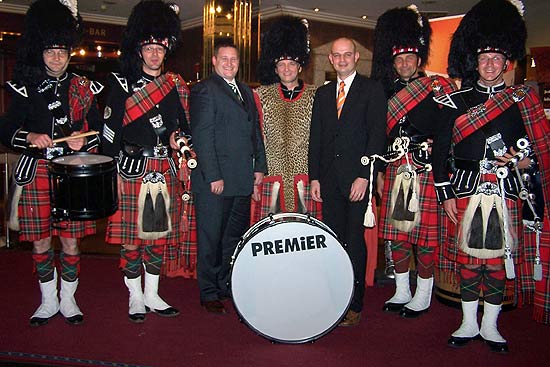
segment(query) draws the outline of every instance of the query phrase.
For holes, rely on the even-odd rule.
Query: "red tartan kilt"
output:
[[[409,232],[403,232],[396,229],[391,222],[391,193],[397,174],[397,170],[399,166],[406,163],[405,157],[398,162],[394,162],[387,167],[384,185],[383,196],[381,204],[379,230],[379,237],[388,240],[409,242],[413,244],[425,247],[437,247],[440,242],[440,210],[437,200],[433,182],[433,176],[431,172],[418,174],[417,178],[419,181],[419,193],[418,191],[420,218],[419,223]],[[421,167],[413,164],[415,168]]]
[[[57,236],[69,238],[81,238],[95,233],[95,221],[67,221],[57,222],[52,225],[51,210],[49,188],[49,179],[47,165],[48,160],[39,160],[35,179],[27,185],[23,186],[18,206],[18,212],[20,228],[19,240],[24,241],[37,241],[41,239],[53,236]]]
[[[455,261],[461,264],[467,264],[484,265],[482,264],[496,265],[505,263],[503,257],[488,259],[481,259],[473,257],[465,253],[459,248],[458,239],[459,226],[455,225],[449,220],[448,237],[444,247],[444,256],[451,261]],[[506,198],[509,218],[510,222],[515,224],[511,227],[515,232],[517,239],[512,254],[515,265],[523,262],[523,234],[521,204],[521,200],[513,201]],[[456,203],[458,212],[458,221],[461,222],[465,211],[469,202],[469,198],[456,199]]]
[[[262,196],[259,201],[251,200],[251,225],[270,214],[270,208],[273,186],[275,182],[280,182],[279,195],[279,201],[284,203],[284,197],[289,194],[297,198],[296,182],[301,179],[304,183],[304,193],[307,210],[310,215],[322,221],[321,203],[315,201],[311,198],[309,180],[308,175],[303,174],[295,176],[295,188],[294,193],[289,193],[283,192],[282,176],[268,176],[264,177],[262,184],[258,187]]]
[[[119,178],[123,187],[123,192],[119,197],[119,209],[109,218],[106,233],[106,242],[110,244],[114,244],[118,245],[125,244],[142,246],[147,245],[155,245],[178,244],[183,241],[182,220],[182,201],[181,199],[182,189],[180,181],[172,175],[168,159],[149,158],[146,165],[145,174],[149,172],[155,171],[164,173],[165,178],[170,199],[170,205],[169,212],[172,224],[172,231],[162,238],[154,240],[143,240],[138,237],[138,209],[139,195],[143,176],[137,178],[129,179]]]

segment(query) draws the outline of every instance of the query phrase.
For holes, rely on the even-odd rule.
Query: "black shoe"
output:
[[[386,302],[383,307],[383,311],[386,312],[398,312],[406,305],[404,304],[398,303]]]
[[[153,309],[147,306],[145,306],[146,312],[151,312],[151,311],[163,317],[174,317],[178,315],[179,315],[180,311],[172,307],[169,307],[163,310]]]
[[[422,315],[423,314],[428,312],[429,308],[423,310],[417,311],[412,310],[406,307],[403,307],[400,312],[400,316],[404,318],[408,318],[411,319],[416,318]]]
[[[83,323],[83,315],[79,314],[69,317],[66,317],[65,320],[68,324],[73,325],[79,325]]]
[[[492,352],[500,353],[504,354],[508,353],[509,350],[506,342],[496,342],[488,340],[484,340],[489,347]]]
[[[51,317],[49,318],[32,317],[30,320],[30,325],[33,327],[37,327],[42,326],[48,324],[48,322]]]
[[[458,337],[450,336],[452,337],[448,340],[447,345],[452,347],[459,348],[463,347],[471,341],[480,339],[479,333],[478,335],[477,335],[473,337]]]
[[[128,318],[130,322],[137,323],[142,323],[144,322],[146,318],[145,314],[141,313],[137,313],[133,314],[128,314]]]

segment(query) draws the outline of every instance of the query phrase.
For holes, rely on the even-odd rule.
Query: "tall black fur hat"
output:
[[[43,56],[43,50],[50,48],[64,48],[69,50],[78,45],[82,35],[82,20],[76,9],[76,1],[72,5],[72,10],[58,0],[36,0],[29,8],[26,14],[23,34],[18,44],[17,57],[13,75],[14,81],[27,85],[35,85],[47,77]]]
[[[260,59],[258,63],[258,76],[260,83],[265,85],[279,82],[279,78],[275,72],[275,65],[282,60],[294,60],[304,67],[308,64],[310,51],[308,25],[306,20],[288,16],[284,16],[272,24],[261,36],[261,52]]]
[[[471,86],[476,82],[479,76],[477,69],[477,57],[480,53],[489,52],[497,52],[503,54],[511,61],[523,58],[525,54],[525,45],[527,34],[525,23],[523,19],[523,4],[518,0],[482,0],[473,7],[463,18],[453,36],[448,59],[448,74],[454,78],[462,78],[462,86]]]
[[[122,37],[120,62],[122,72],[132,83],[140,78],[142,69],[142,60],[140,54],[141,46],[148,44],[158,44],[164,46],[168,52],[172,51],[179,42],[181,34],[181,26],[179,16],[179,8],[174,4],[168,4],[161,0],[141,0],[133,9],[128,20],[127,25]]]
[[[373,63],[371,77],[383,82],[385,86],[392,82],[397,76],[393,67],[393,58],[398,55],[404,53],[415,53],[421,58],[421,67],[426,64],[429,54],[430,41],[432,30],[429,22],[427,18],[419,13],[416,6],[412,5],[408,7],[396,8],[388,10],[378,18],[374,33]]]

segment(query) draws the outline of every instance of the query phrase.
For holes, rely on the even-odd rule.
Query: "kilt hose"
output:
[[[96,233],[95,221],[62,221],[54,224],[51,217],[51,205],[49,180],[47,164],[48,160],[40,159],[37,166],[36,176],[32,182],[23,186],[18,205],[18,212],[20,229],[19,236],[20,241],[37,241],[41,239],[53,236],[58,236],[68,238],[79,238]]]
[[[384,183],[383,197],[381,203],[379,237],[385,240],[389,240],[403,242],[407,242],[424,247],[437,247],[440,243],[440,229],[441,225],[440,216],[441,212],[437,200],[433,182],[433,177],[431,172],[425,172],[416,176],[419,183],[419,190],[417,193],[419,201],[419,210],[416,214],[419,218],[418,224],[408,232],[400,231],[392,225],[392,200],[391,195],[397,173],[399,166],[406,163],[405,157],[401,160],[390,164],[387,168]],[[421,167],[412,163],[413,168]]]
[[[152,245],[168,245],[177,246],[182,243],[184,237],[181,228],[181,217],[183,212],[181,195],[183,192],[180,181],[172,175],[168,158],[148,158],[144,175],[136,178],[120,178],[119,186],[122,185],[122,192],[119,196],[119,209],[109,218],[106,230],[106,242],[115,245],[135,245],[139,246]],[[141,239],[138,235],[138,218],[139,214],[138,205],[141,186],[143,177],[148,173],[154,171],[162,173],[166,181],[166,185],[170,201],[170,206],[168,210],[172,225],[172,230],[163,237],[156,239]]]

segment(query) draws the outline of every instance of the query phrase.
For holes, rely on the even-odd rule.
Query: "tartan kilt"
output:
[[[106,230],[106,242],[110,244],[120,245],[124,244],[141,246],[150,245],[165,245],[170,244],[177,245],[183,241],[183,233],[181,229],[182,202],[181,195],[183,192],[180,181],[171,173],[169,161],[170,158],[148,158],[144,174],[139,177],[130,179],[119,176],[119,185],[122,185],[122,189],[123,193],[119,195],[119,209],[109,218]],[[138,237],[138,206],[140,190],[143,177],[148,173],[154,171],[162,173],[166,180],[167,189],[170,200],[169,214],[172,222],[172,231],[165,236],[161,238],[153,240],[145,240]]]
[[[58,236],[68,238],[81,238],[96,233],[95,221],[65,221],[57,222],[54,227],[51,215],[51,202],[48,169],[47,167],[48,161],[41,158],[38,162],[36,174],[34,180],[30,183],[23,186],[18,206],[18,212],[20,228],[19,237],[20,241],[37,241],[41,239],[53,236]]]
[[[190,187],[188,191],[191,195],[190,200],[183,202],[183,212],[181,216],[181,220],[178,226],[183,233],[182,238],[182,242],[176,244],[172,243],[168,244],[165,248],[163,256],[163,261],[162,274],[171,277],[197,278],[196,268],[197,260],[197,227],[194,200]]]
[[[458,235],[460,225],[456,225],[450,221],[448,223],[448,235],[447,240],[444,244],[444,256],[451,261],[455,261],[460,264],[464,264],[485,265],[483,264],[493,265],[504,264],[504,256],[500,257],[488,259],[482,259],[471,256],[462,251],[459,247],[459,240]],[[514,201],[506,198],[509,218],[509,221],[514,224],[510,227],[515,232],[516,242],[512,252],[514,264],[519,264],[523,262],[523,240],[522,215],[522,211],[521,200]],[[465,198],[456,198],[456,204],[458,213],[457,217],[460,224],[469,202],[471,198],[467,197]]]
[[[284,197],[289,194],[283,191],[283,187],[282,176],[278,176],[268,176],[264,177],[263,182],[259,186],[261,197],[259,201],[251,200],[251,214],[250,225],[253,225],[263,218],[271,214],[270,207],[274,184],[277,182],[280,184],[278,201],[284,209]],[[307,212],[312,216],[322,221],[321,203],[315,201],[311,198],[309,180],[308,175],[304,174],[299,174],[294,177],[294,192],[290,194],[294,196],[296,205],[298,199],[297,182],[301,180],[304,182],[304,195]]]
[[[406,163],[404,156],[400,161],[392,163],[387,167],[384,183],[383,195],[381,204],[380,219],[379,237],[386,240],[399,241],[405,241],[423,247],[437,247],[440,242],[441,225],[440,220],[441,211],[438,204],[434,186],[432,172],[425,172],[418,175],[419,187],[418,197],[419,201],[419,223],[409,232],[404,232],[397,229],[391,224],[391,192],[396,179],[398,167]],[[409,154],[409,158],[412,166],[416,168],[421,167],[412,163],[412,159]]]

